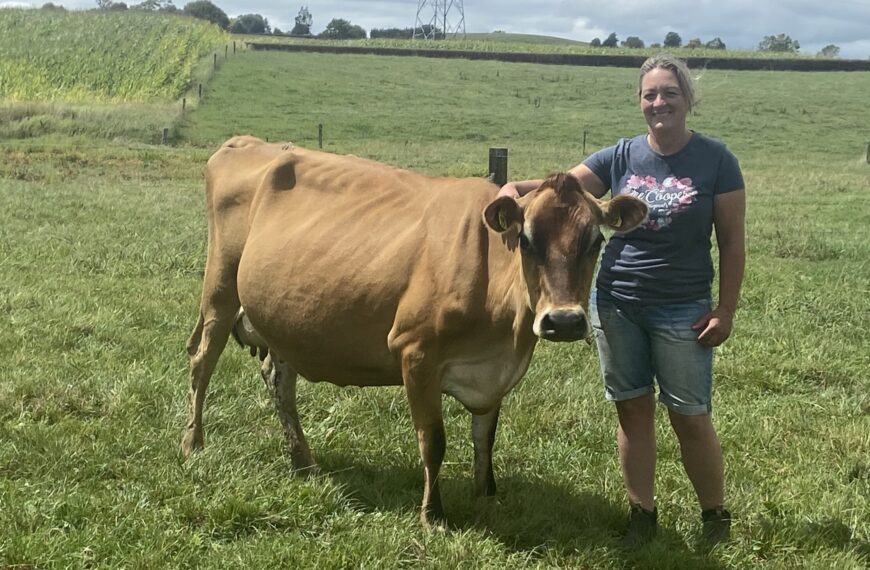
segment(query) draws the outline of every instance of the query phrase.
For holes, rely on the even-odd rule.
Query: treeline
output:
[[[716,37],[704,43],[700,38],[691,38],[684,46],[682,38],[677,32],[672,31],[667,33],[662,43],[650,43],[649,48],[666,48],[670,49],[684,47],[690,49],[698,49],[703,48],[715,50],[726,50],[726,45],[720,37]],[[784,33],[774,35],[764,36],[757,46],[757,50],[761,52],[798,53],[800,49],[800,43]],[[597,47],[614,48],[618,46],[631,49],[642,49],[647,47],[642,39],[636,36],[629,36],[624,40],[620,41],[615,31],[602,41],[601,39],[596,37],[590,42],[590,46]],[[831,44],[824,47],[817,55],[821,57],[834,58],[839,57],[840,47]]]

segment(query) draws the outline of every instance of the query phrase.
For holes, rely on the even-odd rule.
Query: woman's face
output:
[[[664,134],[681,132],[685,129],[688,110],[688,103],[680,87],[676,76],[672,71],[661,68],[655,68],[644,75],[641,81],[640,102],[641,108],[651,132]]]

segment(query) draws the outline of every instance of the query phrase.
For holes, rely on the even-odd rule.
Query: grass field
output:
[[[747,179],[749,263],[735,334],[717,355],[715,417],[725,451],[730,506],[737,516],[733,542],[706,554],[693,546],[699,518],[672,433],[659,421],[658,501],[663,529],[656,545],[631,554],[616,547],[626,508],[615,453],[614,410],[603,400],[595,355],[588,346],[541,343],[526,379],[505,401],[495,454],[499,501],[480,507],[471,500],[469,417],[453,400],[445,399],[449,449],[441,485],[452,528],[444,533],[423,531],[416,522],[423,474],[401,389],[345,389],[300,383],[300,409],[311,445],[327,475],[307,482],[289,477],[279,427],[251,357],[230,345],[209,388],[206,451],[184,462],[178,450],[185,415],[186,375],[185,341],[195,321],[206,241],[201,168],[217,143],[239,132],[316,147],[318,123],[324,125],[324,147],[437,174],[484,175],[489,146],[509,147],[511,178],[535,177],[580,161],[585,130],[588,152],[644,128],[633,95],[635,72],[620,69],[568,68],[484,62],[249,52],[230,58],[210,82],[201,106],[184,116],[173,148],[94,137],[4,139],[0,151],[0,567],[29,568],[201,567],[402,568],[865,568],[870,562],[870,341],[866,303],[870,290],[870,215],[865,205],[870,169],[864,158],[870,135],[870,109],[865,104],[870,74],[706,71],[701,78],[702,101],[691,127],[727,141],[740,158]]]

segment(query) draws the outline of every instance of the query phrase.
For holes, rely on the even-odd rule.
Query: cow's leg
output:
[[[492,464],[492,455],[500,409],[500,405],[485,414],[472,414],[472,437],[474,449],[474,493],[476,497],[493,496],[496,492],[496,486]]]
[[[421,521],[424,526],[443,526],[445,519],[438,482],[438,477],[445,453],[446,439],[442,415],[441,394],[437,376],[425,365],[423,352],[417,349],[403,351],[402,360],[403,378],[410,406],[410,410],[418,441],[419,450],[424,468],[424,490],[421,511]]]
[[[186,457],[194,451],[201,449],[204,443],[202,416],[205,397],[209,381],[228,339],[238,307],[238,301],[233,290],[232,298],[223,297],[222,302],[206,302],[204,297],[198,321],[188,342],[190,391],[188,395],[189,411],[185,434],[182,440],[182,451]]]
[[[263,361],[261,372],[263,379],[273,398],[279,419],[281,423],[292,462],[294,473],[306,476],[316,475],[319,471],[306,440],[298,416],[296,392],[297,374],[288,364],[279,358],[270,351]]]

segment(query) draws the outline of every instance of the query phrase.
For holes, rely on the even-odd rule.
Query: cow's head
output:
[[[483,218],[487,226],[502,235],[508,247],[516,247],[522,260],[522,271],[530,308],[535,314],[533,332],[541,338],[556,341],[572,341],[586,337],[590,331],[587,313],[591,283],[595,266],[604,237],[599,226],[606,226],[620,232],[631,231],[646,218],[648,208],[644,202],[634,197],[619,196],[609,201],[600,201],[582,189],[577,178],[564,172],[549,176],[536,190],[517,200],[505,196],[497,198],[486,207]]]

